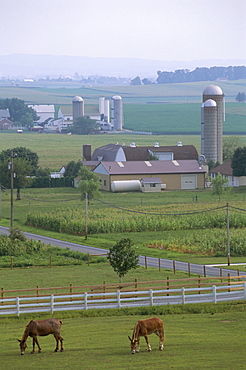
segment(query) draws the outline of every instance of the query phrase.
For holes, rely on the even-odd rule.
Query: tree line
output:
[[[246,79],[246,66],[239,66],[217,67],[215,66],[210,68],[206,67],[198,67],[192,71],[185,69],[178,69],[174,71],[157,71],[158,76],[155,82],[152,82],[146,78],[141,80],[139,76],[136,77],[130,81],[130,85],[139,85],[143,84],[145,85],[153,83],[161,84],[170,83],[183,83],[187,82],[210,81],[214,81],[218,79],[233,80]]]

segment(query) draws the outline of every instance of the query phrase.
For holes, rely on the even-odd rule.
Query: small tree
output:
[[[80,178],[79,187],[79,188],[81,192],[81,198],[85,200],[86,193],[87,193],[89,197],[98,198],[102,197],[99,188],[100,190],[100,182],[98,177],[89,169],[85,166],[83,164],[80,170],[79,169],[78,177]]]
[[[213,190],[213,194],[218,195],[220,200],[223,190],[228,189],[228,188],[224,187],[228,184],[228,180],[225,178],[219,173],[218,174],[215,178],[212,179],[211,185]]]
[[[99,130],[99,125],[96,120],[90,119],[90,117],[88,116],[83,116],[77,118],[71,127],[71,133],[74,134],[83,135],[87,135],[94,132]]]
[[[139,257],[136,252],[132,245],[132,241],[127,238],[123,238],[112,247],[109,250],[107,257],[110,263],[110,264],[119,277],[119,281],[121,282],[121,278],[130,270],[132,269],[136,269],[138,267]]]

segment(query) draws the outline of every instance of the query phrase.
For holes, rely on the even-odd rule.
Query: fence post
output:
[[[84,295],[84,309],[87,310],[87,292],[85,292]]]
[[[206,266],[205,264],[203,268],[204,270],[204,276],[206,279]]]
[[[230,277],[230,273],[228,273],[228,286],[232,285],[231,284]],[[230,292],[230,289],[228,289],[228,292]]]
[[[147,270],[147,256],[145,256],[145,267]]]
[[[176,274],[176,264],[174,259],[173,262],[173,273]]]
[[[50,306],[51,314],[53,314],[54,310],[54,295],[52,294],[50,298]]]
[[[200,274],[199,276],[198,274],[198,288],[202,287],[201,286]],[[200,290],[198,290],[198,294],[200,294]]]
[[[186,288],[182,287],[182,304],[185,304],[185,289]]]
[[[169,290],[169,277],[167,277],[167,290]],[[168,292],[167,295],[168,296],[169,296]]]
[[[190,263],[188,263],[188,275],[190,278]]]
[[[149,290],[150,298],[150,306],[153,306],[153,290],[151,289]]]
[[[120,294],[121,294],[120,290],[117,290],[117,299],[118,309],[122,308],[121,307]]]
[[[3,300],[4,296],[4,288],[2,286],[1,291],[1,297]]]
[[[160,261],[161,261],[159,257],[158,259],[158,263],[159,271],[161,270]]]
[[[216,291],[216,287],[217,286],[213,285],[213,303],[216,304],[217,302]]]
[[[16,313],[19,318],[20,315],[20,298],[18,297],[16,297]]]
[[[222,280],[223,275],[223,271],[221,267],[220,266],[220,271],[221,283],[223,282],[223,278]]]

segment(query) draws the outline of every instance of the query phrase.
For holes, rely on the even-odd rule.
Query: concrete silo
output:
[[[113,96],[111,99],[111,123],[113,126],[114,130],[122,130],[123,124],[123,102],[121,96]]]
[[[76,119],[84,116],[84,100],[79,96],[75,96],[72,101],[73,109],[73,121],[74,123]]]
[[[212,160],[216,162],[222,163],[223,159],[223,110],[224,96],[223,92],[220,87],[213,85],[209,85],[203,92],[203,98],[201,126],[201,154],[205,155],[206,161]]]

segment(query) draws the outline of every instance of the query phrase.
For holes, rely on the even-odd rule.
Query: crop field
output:
[[[91,317],[82,316],[72,317],[57,313],[56,317],[63,321],[61,332],[64,339],[64,345],[65,351],[54,353],[55,343],[53,336],[38,338],[42,348],[42,353],[30,354],[31,348],[31,337],[27,342],[28,346],[24,356],[20,356],[20,352],[16,338],[20,339],[24,331],[25,326],[32,317],[22,317],[18,320],[9,318],[0,318],[1,330],[0,334],[1,348],[1,359],[5,369],[27,369],[31,368],[46,369],[62,369],[67,368],[91,370],[102,369],[152,369],[160,368],[189,369],[234,369],[245,368],[245,349],[246,329],[245,312],[238,312],[233,308],[229,312],[210,314],[212,313],[194,314],[169,315],[159,316],[164,320],[165,330],[164,351],[158,351],[158,338],[154,334],[149,337],[153,352],[147,352],[147,347],[142,337],[140,353],[132,355],[130,351],[129,341],[127,337],[132,335],[133,327],[137,320],[146,318],[146,313],[131,316]]]
[[[64,86],[54,82],[47,86],[38,84],[34,86],[23,84],[18,87],[12,87],[0,86],[0,98],[10,98],[15,97],[23,100],[29,104],[54,104],[59,105],[67,111],[69,109],[72,113],[72,100],[75,95],[81,95],[85,102],[85,114],[98,114],[98,100],[100,96],[104,96],[109,99],[114,95],[122,95],[124,106],[124,128],[130,130],[150,132],[154,134],[177,135],[196,135],[200,134],[201,98],[204,89],[211,82],[138,86],[94,87],[84,87],[74,86],[67,82]],[[235,97],[243,86],[237,81],[220,82],[219,84],[225,93],[226,99],[226,120],[224,124],[224,134],[236,134],[245,135],[245,128],[246,106],[244,103],[235,103]]]

